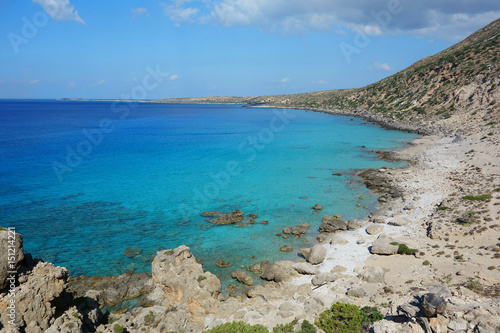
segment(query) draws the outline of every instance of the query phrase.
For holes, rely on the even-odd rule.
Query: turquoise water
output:
[[[0,226],[14,226],[24,237],[26,251],[55,264],[67,267],[72,275],[115,275],[134,268],[137,272],[148,271],[157,249],[173,248],[183,244],[190,246],[196,257],[203,260],[205,268],[228,280],[231,271],[261,260],[293,259],[297,254],[279,252],[279,247],[286,244],[298,249],[313,239],[323,215],[341,213],[345,219],[361,218],[369,212],[363,206],[374,206],[377,199],[350,174],[356,169],[403,165],[378,160],[371,150],[394,149],[415,138],[414,134],[385,130],[358,119],[297,110],[285,110],[222,105],[181,105],[138,103],[35,101],[0,101]],[[204,211],[231,211],[235,209],[258,215],[257,221],[268,220],[269,224],[214,226],[198,214]],[[304,222],[312,224],[310,236],[302,239],[284,239],[274,235],[285,226],[298,224]],[[131,246],[141,253],[130,259],[123,253]],[[232,268],[220,269],[214,265],[219,260],[233,263]],[[310,208],[317,203],[325,207],[321,214],[314,214]]]

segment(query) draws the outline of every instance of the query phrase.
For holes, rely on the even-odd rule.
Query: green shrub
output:
[[[492,197],[492,196],[488,194],[485,194],[477,196],[470,195],[464,196],[463,199],[467,200],[476,201],[480,201],[493,198]]]
[[[199,282],[200,282],[208,278],[204,277],[206,276],[201,275],[197,278],[198,283]]]
[[[457,223],[462,224],[467,226],[475,222],[475,215],[478,214],[474,211],[466,211],[462,216],[457,219]]]
[[[124,332],[124,328],[121,326],[117,324],[115,324],[113,328],[113,331],[116,333],[122,333]]]
[[[368,331],[368,328],[375,322],[382,320],[384,317],[379,311],[377,307],[370,307],[366,306],[360,309],[360,311],[363,317],[362,322],[362,326],[364,330]]]
[[[319,319],[315,321],[316,326],[328,333],[361,333],[361,324],[363,316],[357,306],[349,304],[336,302],[338,303],[333,304],[331,308],[321,313]]]
[[[441,210],[442,210],[442,211],[450,209],[449,207],[445,206],[441,206],[436,209]]]
[[[316,333],[317,331],[314,325],[309,322],[310,321],[304,320],[301,325],[301,330],[297,333]]]
[[[174,250],[171,249],[166,251],[163,253],[166,255],[173,255],[174,254]]]
[[[294,333],[294,325],[293,323],[289,323],[287,324],[279,324],[273,328],[273,333]]]
[[[482,285],[478,279],[478,277],[468,277],[466,282],[465,287],[471,290],[476,292],[484,290]]]
[[[269,333],[269,330],[265,326],[261,325],[253,325],[247,324],[241,321],[236,322],[232,322],[219,325],[211,329],[203,332],[208,333]]]
[[[417,251],[417,249],[413,249],[409,248],[406,244],[399,244],[398,252],[396,253],[406,255],[412,255],[416,253]]]

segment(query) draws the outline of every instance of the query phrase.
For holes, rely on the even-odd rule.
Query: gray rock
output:
[[[447,304],[445,300],[437,294],[433,293],[429,293],[424,296],[422,303],[422,311],[425,317],[429,318],[434,317],[438,314],[443,314],[446,310]]]
[[[290,274],[285,268],[281,267],[275,263],[274,264],[266,266],[264,268],[261,275],[260,276],[261,278],[269,281],[280,282],[290,280],[291,276]]]
[[[303,257],[307,259],[307,258],[309,255],[311,251],[311,248],[301,248],[303,249],[299,249],[299,253],[298,254]]]
[[[373,254],[387,255],[391,255],[396,254],[399,248],[399,246],[390,244],[396,241],[385,234],[381,234],[373,243],[370,251]]]
[[[23,240],[21,235],[17,233],[8,231],[9,230],[5,229],[0,231],[0,290],[8,289],[10,283],[7,279],[10,275],[7,271],[17,271],[19,268],[24,258],[23,244]],[[7,260],[13,257],[14,260]],[[15,255],[11,252],[15,250]],[[9,244],[9,242],[13,242],[13,244]]]
[[[314,265],[322,263],[325,260],[327,252],[326,248],[323,246],[318,244],[314,246],[313,246],[306,259],[310,263]]]
[[[237,272],[232,272],[231,276],[236,280],[241,283],[246,285],[251,286],[254,284],[254,280],[253,277],[246,273],[242,271],[235,271]]]
[[[362,271],[358,274],[360,279],[369,283],[385,283],[385,276],[386,272],[383,268],[376,266],[375,266]]]
[[[353,297],[360,298],[365,297],[367,293],[363,288],[357,288],[353,289],[349,289],[347,292],[347,294],[349,297]]]
[[[255,273],[260,276],[264,270],[267,266],[271,265],[269,261],[266,260],[266,261],[259,262],[252,265],[246,269]]]
[[[411,221],[405,218],[401,217],[396,217],[398,218],[393,218],[388,224],[396,226],[406,226],[410,224],[411,222]]]
[[[317,275],[316,275],[313,277],[311,283],[315,286],[317,286],[321,285],[325,283],[332,282],[336,280],[336,274],[332,273],[321,273]]]
[[[323,223],[319,228],[320,232],[325,233],[333,233],[339,231],[344,231],[348,229],[348,225],[347,222],[334,218],[330,216],[325,216],[323,219]]]
[[[376,235],[382,233],[384,229],[384,226],[376,224],[372,224],[366,228],[366,233],[370,235]]]
[[[305,263],[304,262],[300,263],[296,263],[291,267],[295,270],[300,274],[305,275],[315,275],[319,273],[319,272],[318,268],[315,267],[309,263]]]
[[[465,332],[467,329],[467,323],[464,319],[458,318],[457,319],[453,319],[449,322],[448,327],[451,331],[458,332]]]
[[[310,227],[311,226],[307,223],[301,223],[300,225],[296,226],[292,226],[284,228],[283,231],[284,234],[290,234],[301,237],[301,236],[305,234],[306,232]]]
[[[406,316],[404,317],[412,318],[416,317],[416,316],[420,309],[416,306],[408,303],[400,306],[399,306],[397,311],[399,316]]]
[[[363,225],[363,223],[357,220],[349,220],[347,224],[347,229],[351,231],[356,230],[362,227]]]

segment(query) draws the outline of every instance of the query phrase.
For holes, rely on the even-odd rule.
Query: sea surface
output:
[[[215,273],[227,284],[233,271],[261,260],[295,259],[297,250],[313,241],[323,215],[341,213],[344,220],[362,218],[377,204],[377,196],[366,189],[353,174],[356,169],[405,166],[379,160],[373,150],[393,150],[416,138],[414,134],[386,130],[359,119],[298,110],[248,108],[237,105],[196,105],[38,100],[1,100],[0,105],[0,226],[13,227],[23,235],[25,251],[38,258],[68,268],[71,275],[103,276],[120,274],[132,269],[138,272],[150,272],[151,262],[158,250],[174,248],[183,244],[189,246],[196,257],[203,260],[205,268]],[[254,224],[215,226],[199,214],[205,211],[229,212],[236,209],[259,215]],[[309,236],[299,239],[276,237],[284,226],[296,225],[302,222],[311,224]],[[232,263],[233,267],[221,269],[214,264],[220,260]],[[295,251],[286,254],[278,249],[283,245],[291,245]],[[320,203],[325,209],[316,215],[311,207]]]

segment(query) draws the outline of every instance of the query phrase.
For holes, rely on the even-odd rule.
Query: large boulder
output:
[[[385,234],[382,234],[374,241],[370,250],[372,254],[387,255],[392,255],[397,253],[399,248],[399,245],[395,242],[396,241]]]
[[[8,272],[17,272],[24,258],[23,244],[23,240],[21,235],[12,231],[0,227],[0,290],[7,289],[9,282],[7,279],[12,274]]]
[[[444,298],[443,298],[436,293],[429,293],[424,296],[422,303],[422,311],[424,315],[428,318],[435,317],[439,314],[443,314],[447,308],[447,304]]]
[[[316,267],[308,263],[302,262],[298,263],[296,263],[291,267],[295,270],[300,274],[305,275],[314,275],[319,274],[319,269]]]
[[[169,308],[175,307],[185,309],[188,313],[191,322],[198,327],[202,327],[204,319],[207,314],[215,313],[217,298],[221,290],[221,282],[216,276],[203,270],[202,265],[198,263],[188,247],[181,246],[173,250],[159,251],[156,256],[152,264],[152,276],[154,287],[153,291],[147,296],[149,301],[157,305]]]
[[[300,237],[306,233],[306,232],[310,227],[311,226],[307,223],[301,223],[300,225],[296,226],[292,226],[284,228],[283,231],[284,234],[289,234],[294,235]]]
[[[322,263],[325,259],[326,257],[327,251],[325,247],[319,244],[313,246],[309,252],[306,259],[310,263],[314,265]]]
[[[332,216],[330,216],[326,215],[322,220],[323,224],[319,227],[320,232],[323,233],[333,233],[339,231],[343,231],[348,230],[348,223]]]
[[[360,279],[369,283],[385,283],[385,276],[386,272],[383,268],[376,266],[364,270],[359,273],[359,277]]]

